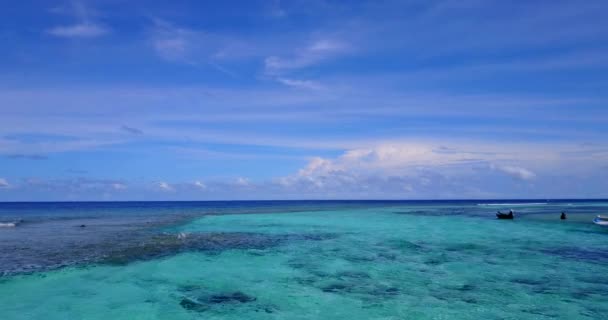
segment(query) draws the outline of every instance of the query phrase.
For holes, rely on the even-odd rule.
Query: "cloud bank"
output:
[[[68,38],[93,38],[102,36],[109,33],[110,29],[95,21],[91,18],[95,11],[89,9],[83,2],[77,1],[73,1],[70,7],[61,8],[61,7],[51,10],[56,13],[70,16],[76,19],[78,21],[73,24],[56,26],[45,30],[49,34],[57,37]]]
[[[106,34],[110,31],[108,29],[100,25],[91,23],[82,23],[78,24],[65,26],[58,26],[51,28],[46,31],[50,34],[54,36],[68,38],[89,38],[98,37]]]

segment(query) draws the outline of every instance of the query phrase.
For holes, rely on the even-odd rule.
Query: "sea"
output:
[[[591,223],[595,215],[608,213],[608,200],[460,200],[456,201],[219,201],[197,202],[70,202],[0,203],[0,319],[301,319],[608,319],[608,228]],[[515,211],[514,220],[496,220],[496,211]],[[567,220],[560,220],[561,211],[567,214]]]

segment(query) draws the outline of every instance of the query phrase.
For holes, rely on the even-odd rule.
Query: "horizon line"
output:
[[[389,202],[401,202],[440,201],[444,202],[453,201],[542,201],[546,202],[563,201],[608,201],[608,198],[491,198],[447,199],[442,199],[241,199],[223,200],[219,199],[209,200],[80,200],[42,200],[20,201],[0,201],[0,204],[21,203],[119,203],[148,202],[152,203],[171,202],[299,202],[343,202],[350,201],[373,202],[378,202],[382,201]]]

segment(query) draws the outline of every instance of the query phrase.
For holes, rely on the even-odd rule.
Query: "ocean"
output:
[[[590,223],[595,215],[608,213],[608,200],[465,200],[459,201],[268,201],[0,203],[0,319],[349,319],[608,319],[608,229]],[[515,220],[497,220],[495,212],[515,210]],[[568,220],[558,219],[562,210],[568,214]]]

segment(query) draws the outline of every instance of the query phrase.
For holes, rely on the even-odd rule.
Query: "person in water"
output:
[[[562,212],[560,218],[562,220],[566,220],[567,218],[566,214],[564,213],[566,212]]]

